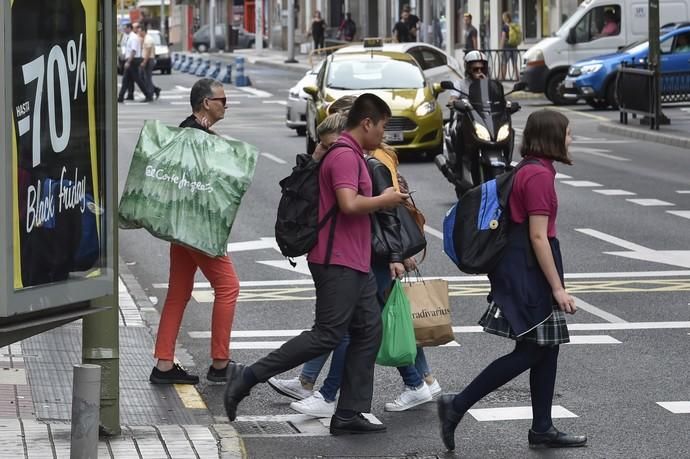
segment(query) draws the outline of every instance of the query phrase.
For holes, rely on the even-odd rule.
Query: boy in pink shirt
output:
[[[372,94],[363,94],[357,98],[349,112],[345,131],[337,141],[344,145],[334,149],[322,161],[319,173],[319,219],[323,218],[333,206],[338,205],[334,219],[327,222],[318,235],[317,242],[308,255],[309,267],[313,277],[316,290],[316,313],[313,328],[286,342],[282,347],[250,366],[235,363],[230,366],[224,400],[225,409],[230,421],[235,420],[237,407],[253,386],[334,349],[348,331],[350,338],[338,406],[331,420],[330,429],[332,435],[382,432],[387,429],[384,425],[370,423],[361,413],[370,411],[373,391],[374,364],[381,338],[381,317],[375,277],[370,271],[371,243],[370,214],[382,208],[393,208],[408,198],[407,194],[397,192],[391,187],[378,196],[371,197],[372,184],[364,159],[364,150],[375,150],[383,139],[385,125],[391,115],[390,109],[383,100]]]

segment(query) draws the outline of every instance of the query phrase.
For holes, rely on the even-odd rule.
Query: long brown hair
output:
[[[530,114],[525,125],[520,153],[522,157],[529,156],[541,157],[555,160],[570,165],[573,163],[565,143],[568,127],[570,123],[568,118],[560,112],[546,109],[541,109]]]

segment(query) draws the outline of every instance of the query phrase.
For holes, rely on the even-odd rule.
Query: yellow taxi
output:
[[[307,152],[312,153],[318,140],[315,127],[327,116],[327,108],[333,102],[344,95],[359,95],[363,93],[372,93],[382,98],[391,107],[392,115],[386,126],[384,141],[394,147],[402,157],[418,154],[432,157],[442,152],[442,125],[443,121],[442,108],[437,101],[437,97],[443,90],[439,84],[429,82],[416,61],[411,55],[403,52],[385,51],[377,47],[377,42],[360,52],[335,53],[327,57],[318,74],[315,86],[308,86],[303,89],[310,97],[307,103]]]

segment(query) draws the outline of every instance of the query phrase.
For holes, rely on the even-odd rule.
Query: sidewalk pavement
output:
[[[193,386],[150,385],[148,377],[154,362],[152,352],[159,315],[151,302],[124,264],[120,263],[119,301],[120,359],[120,415],[122,434],[116,437],[102,438],[99,444],[99,458],[220,458],[245,458],[244,446],[235,429],[229,424],[217,424]],[[70,453],[70,428],[72,388],[72,366],[81,362],[81,325],[79,321],[52,330],[0,349],[0,456],[10,458],[68,458]],[[176,353],[183,366],[194,366],[189,353],[178,347]]]
[[[639,120],[629,116],[629,120],[627,125],[621,123],[617,120],[600,123],[597,128],[603,132],[629,137],[642,140],[674,146],[690,150],[690,105],[684,106],[668,106],[662,107],[662,111],[670,120],[671,124],[667,125],[662,125],[659,130],[653,130],[647,125],[640,125]]]
[[[317,66],[322,58],[314,57],[311,63],[308,55],[295,55],[296,63],[287,63],[287,52],[283,50],[263,49],[260,53],[253,49],[238,49],[231,53],[220,52],[214,53],[178,52],[178,54],[184,54],[188,56],[200,57],[204,60],[208,59],[212,62],[220,62],[223,64],[234,63],[236,57],[244,57],[246,62],[255,65],[276,68],[284,70],[293,71],[300,75]],[[542,99],[546,100],[543,94],[532,93],[521,91],[517,91],[509,96],[511,100]],[[514,82],[504,82],[503,85],[506,92],[512,89]],[[251,80],[251,74],[245,68],[245,75],[249,75]],[[290,85],[297,82],[299,78],[296,78]]]

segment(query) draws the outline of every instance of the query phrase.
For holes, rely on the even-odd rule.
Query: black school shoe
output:
[[[374,424],[367,419],[360,413],[348,419],[335,415],[332,416],[330,426],[330,432],[332,435],[357,434],[382,433],[386,431],[386,426],[382,424]]]
[[[167,371],[161,371],[154,366],[154,367],[148,380],[153,384],[199,384],[199,377],[195,375],[190,374],[182,367],[179,364],[175,363],[172,369]]]
[[[453,451],[455,448],[455,431],[464,414],[457,413],[453,407],[453,400],[456,395],[450,394],[443,394],[437,400],[437,410],[440,423],[441,437],[443,443],[449,451]]]
[[[207,380],[213,382],[227,382],[227,373],[228,367],[227,365],[222,369],[217,369],[211,365],[207,373]],[[228,365],[236,363],[231,359],[228,364]]]
[[[538,433],[530,429],[528,435],[529,448],[553,448],[576,447],[586,446],[587,438],[585,435],[575,435],[564,433],[559,431],[554,427],[552,425],[550,429],[543,433]]]

